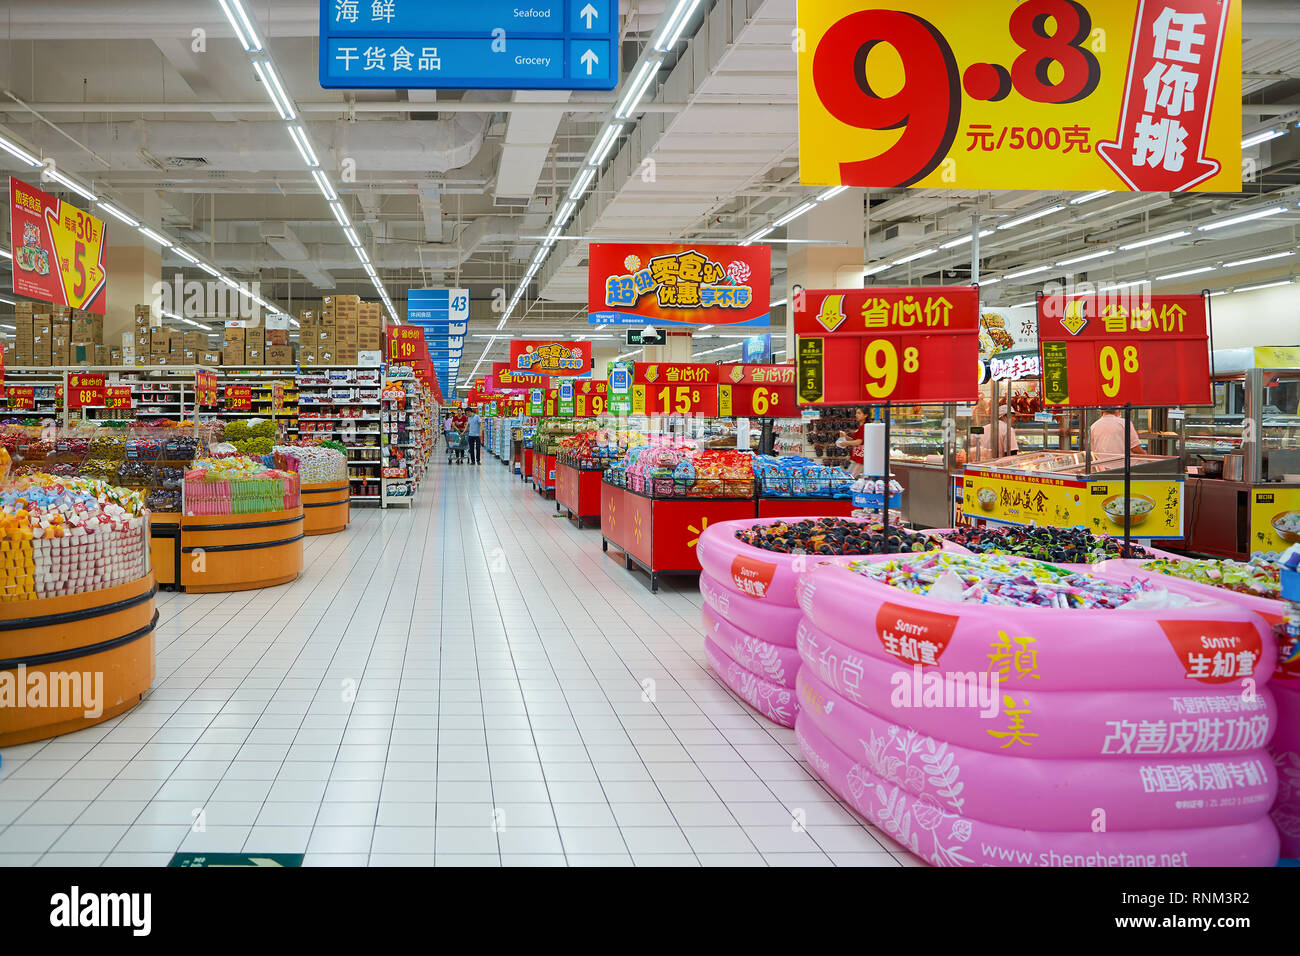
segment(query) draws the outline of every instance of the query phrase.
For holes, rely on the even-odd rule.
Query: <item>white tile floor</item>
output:
[[[703,663],[697,587],[691,579],[669,580],[656,596],[601,549],[598,529],[578,530],[492,457],[479,468],[438,463],[412,510],[355,509],[348,531],[306,540],[306,571],[291,586],[225,595],[158,594],[157,677],[148,698],[128,714],[81,732],[0,752],[0,865],[165,865],[177,851],[305,853],[305,865],[917,865],[917,861],[847,811],[801,762],[793,733],[764,722],[724,688]]]

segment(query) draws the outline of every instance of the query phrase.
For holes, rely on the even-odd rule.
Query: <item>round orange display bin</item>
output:
[[[83,594],[0,604],[0,748],[43,739],[79,730],[120,714],[138,703],[155,675],[154,646],[156,584],[151,573],[136,581]]]
[[[232,515],[184,516],[181,523],[180,544],[180,582],[185,591],[197,593],[236,591],[269,587],[293,581],[303,568],[304,509],[300,506],[290,510]]]
[[[330,534],[345,530],[350,521],[350,484],[346,479],[339,483],[302,484],[301,491],[304,514],[304,532],[307,536]]]

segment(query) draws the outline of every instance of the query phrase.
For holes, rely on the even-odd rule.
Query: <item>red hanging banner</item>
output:
[[[792,364],[774,365],[736,364],[720,366],[720,383],[718,387],[718,413],[720,417],[798,417],[799,412],[796,394],[796,367]]]
[[[1137,293],[1078,297],[1046,296],[1038,299],[1038,330],[1045,405],[1071,407],[1113,407],[1128,404],[1145,407],[1212,405],[1206,299],[1200,295],[1152,295]]]
[[[68,409],[73,410],[89,407],[103,407],[105,403],[106,376],[102,373],[70,373],[68,379]]]
[[[251,411],[252,403],[252,386],[237,385],[235,386],[226,386],[224,390],[225,406],[226,411]]]
[[[909,287],[856,290],[809,290],[796,298],[794,316],[796,337],[798,403],[804,405],[973,402],[978,401],[979,335],[979,291],[974,287]]]

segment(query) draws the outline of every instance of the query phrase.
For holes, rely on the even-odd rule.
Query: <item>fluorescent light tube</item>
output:
[[[1057,262],[1056,266],[1068,266],[1087,261],[1094,260],[1115,254],[1115,250],[1105,250],[1091,253],[1090,253]]]
[[[980,286],[986,286],[999,283],[1002,279],[998,277],[994,277],[990,278],[981,278],[978,283]]]
[[[1046,216],[1064,209],[1063,205],[1058,204],[1029,214],[1024,215],[1010,221],[1000,224],[996,228],[999,230],[1007,230],[1023,224]]]
[[[1119,246],[1119,251],[1127,251],[1177,239],[1190,235],[1189,230],[1181,230],[1179,231],[1170,233],[1159,236],[1146,238],[1125,244]]]
[[[943,244],[939,248],[942,250],[946,250],[970,243],[973,237],[968,234]],[[983,238],[994,234],[994,230],[983,230],[979,233],[979,237]]]
[[[1224,263],[1222,268],[1231,268],[1290,257],[1296,254],[1292,251],[1285,251],[1278,253]]]
[[[0,256],[5,258],[12,259],[12,253],[8,250],[0,247]]]
[[[816,197],[816,202],[824,202],[840,194],[845,191],[850,187],[846,185],[840,185],[826,190]]]
[[[16,143],[4,137],[0,136],[0,148],[11,154],[25,163],[34,167],[42,165],[40,159]]]
[[[1197,231],[1211,231],[1269,217],[1287,211],[1287,206],[1277,206],[1258,210],[1221,221],[1206,224],[1197,227]]]
[[[805,202],[776,221],[773,225],[778,228],[784,226],[790,222],[804,214],[814,207],[815,202]]]
[[[905,264],[927,257],[936,253],[937,249],[931,248],[894,260],[893,266],[897,266]]]
[[[764,238],[769,235],[774,231],[775,227],[771,226],[766,226],[744,239],[740,244],[746,246]]]
[[[889,262],[883,262],[871,267],[865,268],[862,273],[863,277],[868,277],[884,271],[888,269],[893,265]]]
[[[572,215],[576,208],[576,203],[571,200],[566,200],[560,207],[556,215],[555,221],[558,226],[563,227]]]
[[[329,202],[337,202],[338,196],[329,180],[321,170],[317,169],[312,170],[312,176],[325,199]]]
[[[1212,271],[1215,271],[1215,267],[1211,266],[1197,268],[1164,275],[1155,277],[1155,281],[1160,281],[1176,279],[1201,274]]]
[[[354,247],[354,251],[357,255],[360,261],[365,265],[369,265],[370,261],[369,257],[363,247]]]
[[[220,277],[221,275],[218,270],[200,261],[197,264],[199,268],[214,277]]]
[[[614,123],[607,127],[596,148],[592,165],[599,167],[604,162],[624,127],[622,123]]]
[[[143,226],[138,227],[139,232],[164,247],[170,248],[174,245],[170,240],[156,232]]]
[[[97,203],[100,208],[128,226],[135,228],[139,226],[139,222],[120,210],[108,203],[102,201]]]
[[[639,104],[662,62],[659,58],[644,60],[634,79],[629,85],[628,90],[618,107],[615,114],[616,119],[628,119]]]
[[[182,258],[196,265],[199,263],[199,260],[194,256],[184,249],[178,246],[173,247],[174,252]]]
[[[331,210],[339,224],[346,228],[350,226],[350,222],[340,202],[331,202],[330,205]]]
[[[665,22],[653,49],[660,52],[667,52],[676,44],[698,5],[701,0],[680,0],[673,12]]]
[[[343,229],[345,236],[353,247],[360,247],[362,244],[355,230],[349,226]]]
[[[306,135],[304,127],[289,125],[287,129],[305,164],[310,168],[314,169],[319,166],[319,161]]]
[[[236,35],[246,51],[259,52],[263,49],[262,43],[252,22],[245,11],[240,0],[219,0],[220,5],[234,28]]]
[[[66,176],[56,169],[51,168],[46,170],[46,175],[75,193],[92,202],[97,200],[97,196],[86,187]]]
[[[574,182],[570,189],[569,198],[574,201],[580,199],[591,183],[594,178],[596,171],[593,167],[585,167]]]
[[[297,118],[292,105],[282,98],[282,92],[278,83],[278,78],[274,79],[274,68],[272,64],[254,60],[253,66],[263,86],[282,120],[291,121]]]
[[[1241,292],[1254,291],[1269,288],[1283,286],[1292,284],[1293,280],[1288,279],[1280,281],[1266,283],[1237,288],[1232,291]]]
[[[1045,265],[1018,271],[1013,273],[1007,273],[1003,275],[1003,279],[1008,280],[1013,280],[1047,271],[1052,267]]]
[[[1070,205],[1081,205],[1106,195],[1110,194],[1110,190],[1098,190],[1096,191],[1087,193],[1083,195],[1070,200]]]
[[[1241,144],[1242,149],[1249,148],[1280,137],[1286,134],[1286,130],[1272,129],[1268,129],[1250,135],[1242,139]]]

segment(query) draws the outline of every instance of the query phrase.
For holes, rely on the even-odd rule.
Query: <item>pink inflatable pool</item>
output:
[[[770,643],[793,648],[795,641],[795,634],[801,614],[800,608],[779,605],[743,595],[713,579],[705,570],[700,576],[699,583],[701,595],[707,608],[720,619],[734,625],[737,629]]]
[[[809,620],[822,632],[853,649],[883,661],[980,674],[993,667],[1007,683],[1031,682],[1035,690],[1112,690],[1172,688],[1229,684],[1241,688],[1247,678],[1261,686],[1273,673],[1278,653],[1271,632],[1252,610],[1211,598],[1196,606],[1158,610],[1076,610],[960,604],[908,593],[838,567],[818,566],[802,577],[799,588],[800,604]],[[1194,593],[1173,582],[1167,590],[1189,594]],[[1126,572],[1112,579],[1127,580]]]
[[[760,677],[733,660],[710,639],[705,637],[705,653],[711,667],[731,689],[764,717],[784,727],[793,727],[798,709],[794,690],[779,685]]]
[[[840,751],[851,755],[882,782],[896,784],[972,820],[1008,827],[1042,831],[1090,831],[1100,822],[1110,831],[1126,831],[1218,826],[1252,821],[1265,815],[1277,792],[1273,763],[1263,748],[1238,753],[1154,754],[1121,758],[1045,759],[1029,745],[993,752],[975,750],[917,732],[853,704],[803,669],[798,676],[797,696],[801,718],[811,721]],[[996,722],[1000,729],[1018,718],[1004,714]]]
[[[800,653],[792,648],[763,641],[738,629],[715,616],[706,608],[702,613],[706,636],[730,658],[756,675],[782,687],[793,688],[800,663]]]
[[[1276,680],[1269,686],[1274,690],[1278,713],[1278,730],[1270,746],[1270,752],[1276,764],[1278,779],[1278,795],[1272,811],[1272,818],[1281,835],[1282,856],[1292,859],[1300,858],[1300,688],[1295,680]]]
[[[861,555],[857,556],[796,555],[769,551],[751,546],[735,537],[737,531],[759,526],[819,519],[825,516],[807,516],[723,521],[709,526],[701,536],[696,548],[701,567],[718,584],[730,587],[742,596],[762,600],[768,604],[797,607],[795,585],[800,574],[819,563],[844,565],[857,560],[881,559],[892,556]],[[844,518],[840,520],[868,523],[867,519]]]
[[[1278,858],[1278,834],[1267,816],[1232,825],[1132,831],[1076,832],[1034,831],[968,818],[952,807],[952,798],[936,796],[876,775],[863,762],[836,747],[804,710],[797,719],[796,733],[802,752],[815,770],[847,803],[903,847],[935,865],[986,866],[1105,866],[1109,867],[1206,866],[1272,866]],[[952,765],[945,753],[933,764],[935,776],[948,776]]]
[[[1277,709],[1268,688],[1247,696],[1237,685],[1209,687],[1195,683],[1171,690],[1041,690],[1033,680],[1002,682],[997,671],[966,675],[960,680],[917,665],[906,666],[867,655],[825,634],[805,619],[797,631],[798,652],[804,663],[804,674],[848,701],[925,734],[976,750],[1041,758],[1125,759],[1139,756],[1193,758],[1206,752],[1237,753],[1263,748],[1276,727]],[[1007,733],[1008,710],[1022,711],[1028,735],[1021,744],[1012,742]]]

